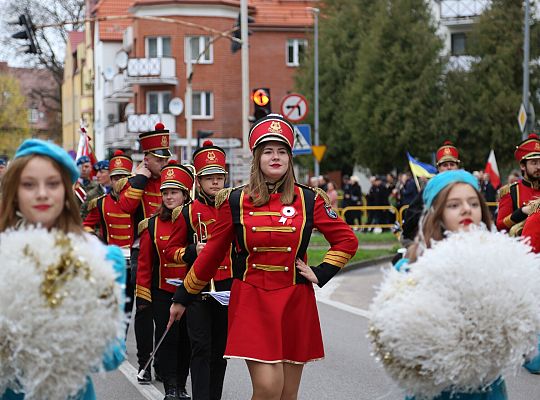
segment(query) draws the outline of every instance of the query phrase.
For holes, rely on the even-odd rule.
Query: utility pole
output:
[[[248,7],[247,0],[241,0],[240,5],[241,22],[240,25],[242,46],[241,49],[241,65],[242,87],[242,137],[243,149],[245,152],[249,152],[248,136],[249,134],[249,95],[249,46],[248,39],[249,35],[248,28]]]
[[[318,18],[320,10],[317,8],[310,8],[314,15],[314,145],[319,147],[319,73],[318,50]],[[320,176],[320,167],[319,163],[315,157],[314,160],[314,176]]]
[[[531,112],[529,100],[529,80],[530,36],[530,0],[525,0],[524,33],[524,37],[523,52],[524,56],[523,63],[523,84],[522,101],[527,117],[525,127],[522,133],[522,139],[525,140],[532,129],[533,129],[534,125],[533,117]]]
[[[187,56],[186,79],[185,109],[186,127],[187,152],[186,159],[186,163],[191,158],[192,152],[192,140],[193,136],[192,127],[192,65],[191,42],[191,37],[187,42]]]

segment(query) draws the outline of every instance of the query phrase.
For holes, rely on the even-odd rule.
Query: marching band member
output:
[[[83,222],[84,230],[90,233],[98,235],[104,243],[109,245],[113,244],[121,247],[125,254],[129,255],[131,245],[133,244],[134,232],[135,228],[132,215],[124,212],[120,207],[118,194],[115,189],[115,184],[122,179],[128,177],[131,173],[133,162],[130,156],[124,154],[122,150],[117,150],[108,163],[110,166],[110,177],[112,185],[109,193],[93,199],[88,202],[88,213]],[[127,256],[126,283],[126,295],[125,312],[129,322],[133,306],[134,290],[131,280],[131,269],[129,263],[129,256]]]
[[[172,303],[171,299],[176,287],[166,282],[168,278],[185,279],[187,265],[183,262],[171,263],[166,260],[164,252],[170,237],[173,225],[172,218],[173,210],[181,207],[190,200],[189,194],[194,182],[193,173],[187,168],[178,164],[173,160],[161,170],[161,190],[163,201],[158,214],[144,220],[139,224],[140,246],[137,275],[136,296],[137,308],[146,308],[151,309],[155,324],[157,338],[161,338],[166,329],[169,316],[169,310]],[[158,354],[165,393],[165,400],[190,399],[185,389],[187,377],[189,372],[190,350],[185,318],[178,324],[173,325],[158,350]]]
[[[226,156],[224,150],[209,141],[205,141],[202,148],[198,149],[193,156],[199,190],[197,198],[191,203],[183,208],[182,214],[187,230],[187,248],[180,245],[186,242],[186,231],[182,223],[175,223],[166,251],[166,256],[174,262],[192,264],[200,251],[204,248],[206,239],[212,236],[216,224],[218,211],[215,207],[215,195],[224,188],[226,177]],[[198,295],[190,307],[186,315],[191,347],[191,370],[192,396],[194,400],[217,400],[221,398],[227,362],[223,357],[227,338],[227,308],[209,295]],[[232,244],[219,266],[213,280],[214,286],[205,288],[204,292],[213,289],[220,291],[230,291],[232,283]]]
[[[499,201],[496,225],[499,230],[506,230],[510,231],[514,226],[524,222],[531,213],[531,208],[527,205],[530,201],[540,197],[540,138],[535,134],[530,134],[527,138],[518,145],[514,153],[515,159],[519,164],[523,178],[521,180],[501,187],[498,192],[498,197]],[[520,225],[513,229],[519,231]]]
[[[217,271],[233,240],[237,251],[234,266],[235,279],[232,286],[229,308],[228,336],[225,357],[245,359],[250,373],[253,389],[252,399],[296,399],[304,363],[324,358],[322,338],[313,287],[313,283],[323,286],[344,266],[357,250],[358,242],[353,232],[336,214],[323,191],[299,185],[295,181],[292,162],[292,152],[294,133],[292,125],[279,115],[271,114],[256,123],[250,130],[249,143],[254,155],[249,184],[245,187],[223,190],[216,196],[217,218],[211,237],[175,294],[170,312],[169,325],[183,315],[185,308],[210,281]],[[313,227],[318,229],[331,244],[321,264],[315,267],[307,266],[306,252]]]
[[[134,216],[134,223],[136,227],[144,219],[154,215],[162,201],[160,189],[161,178],[160,171],[167,163],[171,155],[169,148],[169,132],[162,123],[157,123],[154,131],[139,134],[140,145],[144,154],[144,162],[138,165],[133,176],[128,179],[123,179],[118,182],[116,190],[120,193],[118,203],[123,212]],[[135,333],[137,345],[137,355],[140,372],[149,358],[153,348],[154,327],[150,308],[146,307],[142,309],[136,308],[135,321]],[[139,247],[139,240],[135,236],[131,250],[131,276],[133,285],[136,276]],[[143,378],[136,377],[140,384],[148,384],[152,381],[151,370],[147,369]],[[159,360],[155,359],[154,365],[159,367]]]

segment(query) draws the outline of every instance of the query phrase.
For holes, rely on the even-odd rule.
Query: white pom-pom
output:
[[[76,394],[85,386],[87,374],[101,367],[102,357],[107,345],[117,337],[123,337],[124,319],[120,306],[122,287],[114,282],[116,276],[111,262],[106,260],[106,247],[93,238],[79,235],[64,236],[61,244],[57,241],[61,235],[57,232],[48,232],[44,229],[29,228],[22,230],[5,232],[0,235],[0,345],[0,394],[8,387],[18,391],[24,391],[26,400],[39,399],[65,399]],[[46,271],[49,266],[67,265],[53,269],[65,278],[58,279],[58,286],[52,287],[50,293],[58,295],[57,299],[46,294]],[[48,282],[56,282],[51,275]],[[76,264],[83,266],[71,268]]]
[[[417,262],[410,265],[410,273],[399,272],[393,269],[388,271],[370,307],[370,336],[386,370],[408,393],[423,398],[433,398],[444,390],[458,392],[473,392],[486,387],[503,374],[522,365],[525,356],[534,351],[540,327],[540,261],[527,244],[504,234],[477,229],[472,231],[452,234],[445,240],[435,243],[432,249],[427,249]]]

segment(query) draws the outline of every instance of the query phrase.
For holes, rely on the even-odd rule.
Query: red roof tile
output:
[[[78,44],[79,44],[85,41],[85,32],[74,31],[70,31],[69,33],[68,31],[68,40],[70,44],[72,53],[76,51]]]

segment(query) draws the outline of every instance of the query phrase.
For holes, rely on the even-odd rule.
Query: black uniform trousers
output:
[[[180,321],[173,324],[164,339],[158,350],[157,355],[159,359],[159,371],[165,384],[173,385],[181,388],[185,388],[186,383],[189,372],[191,348],[187,330],[186,318],[184,315]],[[156,339],[156,344],[165,332],[169,319],[173,293],[168,292],[160,289],[152,289],[152,313],[155,321]]]
[[[126,340],[127,336],[131,319],[132,311],[134,303],[134,287],[132,283],[131,273],[130,260],[126,260],[127,264],[126,273],[125,301],[124,308],[124,312],[127,320],[126,327]]]
[[[140,371],[144,367],[150,356],[153,350],[154,336],[154,324],[152,314],[152,308],[148,306],[143,308],[136,308],[134,325],[137,350],[137,357]],[[131,248],[131,280],[134,288],[136,285],[136,278],[138,261],[139,249],[137,248]],[[154,369],[158,365],[157,360],[159,358],[154,358]]]
[[[191,366],[192,400],[220,400],[221,398],[227,362],[223,357],[226,345],[228,324],[228,307],[222,305],[208,295],[199,295],[193,303],[186,309],[188,331],[191,344]]]

